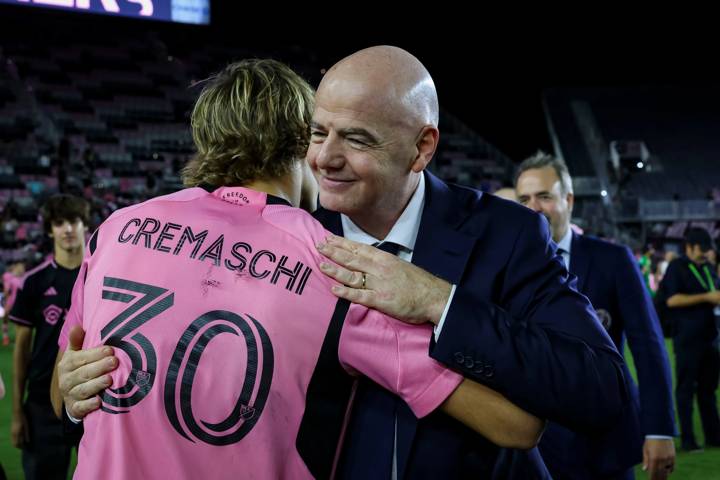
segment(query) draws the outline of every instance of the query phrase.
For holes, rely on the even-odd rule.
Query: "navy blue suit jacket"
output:
[[[458,286],[441,334],[429,351],[432,357],[476,381],[488,385],[531,413],[583,431],[601,429],[620,414],[628,398],[622,360],[609,337],[598,322],[587,299],[575,291],[551,240],[546,219],[522,206],[467,188],[446,184],[426,172],[426,198],[412,263]],[[547,478],[547,473],[536,449],[525,451],[500,449],[441,412],[435,412],[418,422],[406,405],[401,403],[397,411],[397,478],[516,478],[520,479]],[[356,401],[352,415],[361,419],[347,433],[348,442],[341,460],[340,478],[389,479],[390,474],[364,452],[353,447],[354,441],[370,436],[376,431],[373,425],[362,420],[362,414],[374,407]],[[342,235],[340,215],[320,209],[315,216],[329,231]]]
[[[642,461],[642,445],[646,434],[675,436],[675,430],[670,367],[658,319],[634,257],[627,247],[612,244],[593,237],[573,234],[570,255],[570,270],[578,279],[578,290],[587,296],[599,314],[619,352],[623,352],[626,337],[637,369],[640,391],[632,381],[629,372],[626,373],[632,400],[614,429],[604,435],[585,435],[573,432],[556,424],[550,423],[540,443],[540,451],[555,480],[593,478],[618,474]]]

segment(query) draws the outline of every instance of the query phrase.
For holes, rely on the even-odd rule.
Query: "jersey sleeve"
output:
[[[350,306],[340,338],[339,353],[340,362],[346,370],[364,375],[386,389],[396,394],[406,402],[418,418],[426,416],[442,404],[453,392],[462,380],[462,376],[448,369],[430,357],[428,352],[433,331],[429,324],[419,325],[409,325],[359,305],[354,304]]]
[[[33,309],[33,305],[36,301],[35,289],[34,287],[35,283],[33,277],[27,277],[18,291],[15,301],[9,314],[9,319],[16,324],[29,327],[34,327]]]

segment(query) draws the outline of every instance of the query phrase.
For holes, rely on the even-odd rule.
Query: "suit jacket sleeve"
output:
[[[460,283],[450,306],[441,335],[430,351],[432,357],[461,372],[464,376],[485,384],[503,394],[519,406],[539,417],[554,421],[572,429],[585,431],[602,430],[619,415],[629,397],[622,368],[623,360],[597,319],[588,300],[573,288],[574,277],[569,277],[551,241],[547,222],[539,215],[528,217],[514,238],[507,239],[513,243],[494,304],[475,294],[471,285]],[[482,265],[469,265],[467,269],[474,268],[482,270]]]
[[[624,248],[615,267],[615,282],[616,296],[621,319],[637,371],[639,384],[643,433],[647,434],[675,436],[675,430],[670,367],[663,338],[656,313],[640,272],[632,254],[628,249]]]

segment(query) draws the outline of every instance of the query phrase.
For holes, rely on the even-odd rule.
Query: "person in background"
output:
[[[632,401],[615,427],[604,434],[588,434],[550,423],[540,443],[540,450],[554,480],[592,479],[634,479],[633,466],[641,461],[650,479],[664,479],[673,471],[675,459],[673,438],[675,431],[670,367],[658,318],[632,253],[627,247],[610,243],[591,236],[575,233],[570,227],[574,198],[571,176],[565,163],[557,157],[539,152],[519,164],[516,182],[516,190],[520,203],[545,216],[552,226],[553,238],[568,270],[578,278],[577,289],[589,298],[602,323],[620,352],[624,352],[625,339],[629,344],[638,373],[639,389],[631,383]],[[626,378],[632,378],[626,369]]]
[[[89,215],[89,205],[85,200],[65,194],[50,197],[40,210],[45,231],[53,240],[53,253],[49,259],[26,274],[8,318],[16,325],[15,346],[13,360],[13,412],[11,426],[11,443],[22,450],[22,461],[25,478],[29,480],[66,479],[72,445],[64,437],[62,425],[53,412],[50,397],[50,388],[54,365],[58,350],[57,342],[70,302],[70,297],[83,257],[86,228]]]
[[[720,421],[717,408],[716,395],[720,373],[720,354],[718,350],[718,332],[715,315],[720,312],[720,293],[717,276],[707,260],[709,252],[715,248],[709,232],[701,227],[691,227],[685,233],[684,255],[670,262],[662,282],[661,288],[674,325],[673,340],[677,379],[675,392],[680,423],[682,450],[695,451],[702,449],[695,438],[693,423],[693,402],[696,395],[706,444],[710,446],[720,446]]]

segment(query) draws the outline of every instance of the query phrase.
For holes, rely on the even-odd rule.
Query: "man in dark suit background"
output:
[[[323,271],[343,284],[335,289],[336,295],[362,303],[409,322],[431,322],[436,325],[431,357],[494,389],[528,412],[582,431],[595,432],[610,424],[623,409],[626,392],[622,361],[586,299],[573,290],[562,262],[556,255],[545,220],[527,209],[471,189],[449,185],[425,171],[438,143],[438,103],[432,77],[416,58],[395,47],[373,47],[353,54],[332,67],[319,85],[307,159],[319,183],[321,208],[315,216],[336,236],[318,249],[341,266],[327,264]],[[339,469],[340,478],[548,478],[535,450],[525,452],[500,449],[442,414],[417,421],[402,402],[370,384],[359,384]]]
[[[642,460],[651,478],[665,478],[672,470],[675,454],[673,439],[675,433],[670,368],[658,319],[636,263],[629,249],[590,236],[575,234],[569,226],[574,199],[571,179],[564,161],[540,152],[519,165],[516,183],[516,192],[520,203],[546,216],[551,223],[553,238],[570,272],[578,277],[577,289],[589,298],[605,328],[620,352],[624,350],[624,343],[627,338],[637,368],[640,392],[635,385],[631,386],[632,403],[618,427],[603,435],[588,435],[565,428],[555,423],[550,423],[540,444],[540,451],[554,479],[633,478],[632,466]]]

